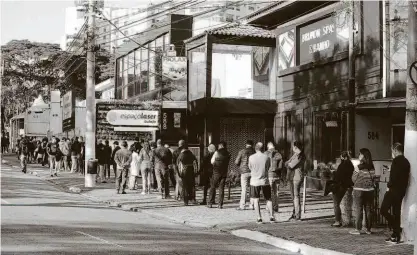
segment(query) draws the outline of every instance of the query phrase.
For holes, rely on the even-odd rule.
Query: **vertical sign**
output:
[[[63,122],[63,131],[68,131],[75,128],[75,116],[74,111],[75,99],[71,90],[64,95],[63,100],[62,118]]]
[[[181,126],[181,113],[175,112],[174,115],[174,128],[180,128]]]

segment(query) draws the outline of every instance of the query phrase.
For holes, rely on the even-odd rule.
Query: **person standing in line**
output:
[[[115,153],[119,150],[121,149],[119,145],[119,142],[118,141],[114,141],[113,144],[114,147],[111,155],[111,161],[113,168],[115,179],[116,181],[117,175],[117,165],[114,159],[115,157]]]
[[[358,235],[362,234],[361,230],[362,230],[363,213],[365,210],[365,220],[366,224],[365,228],[364,233],[371,234],[372,221],[371,220],[371,209],[374,197],[374,177],[375,172],[371,153],[368,148],[363,148],[358,151],[360,151],[358,159],[359,159],[360,163],[354,171],[352,176],[353,186],[353,200],[355,216],[355,230],[348,232],[353,235]]]
[[[259,202],[261,190],[266,201],[266,207],[269,213],[271,222],[275,222],[274,212],[272,207],[271,194],[271,187],[269,183],[268,176],[268,170],[270,169],[271,163],[270,157],[262,152],[263,144],[259,141],[255,146],[256,153],[250,156],[248,164],[251,174],[250,185],[251,191],[251,195],[254,203],[255,209],[257,216],[257,223],[262,223],[262,220]]]
[[[80,174],[84,175],[85,173],[85,144],[84,140],[82,136],[80,136],[79,143],[79,152],[77,158],[78,163],[78,167]]]
[[[117,194],[126,194],[125,190],[126,188],[126,184],[130,166],[132,159],[132,153],[128,149],[128,145],[127,141],[123,141],[122,144],[122,148],[115,153],[115,162],[117,166],[117,170],[116,183]]]
[[[183,187],[183,191],[184,205],[188,207],[189,201],[195,201],[194,195],[195,179],[195,175],[198,170],[198,165],[197,160],[195,156],[188,148],[188,147],[185,143],[181,153],[178,157],[177,162],[179,175],[182,179]]]
[[[63,137],[59,145],[60,150],[62,154],[62,159],[64,172],[70,170],[68,164],[68,157],[70,153],[69,147],[68,145],[67,138]]]
[[[253,141],[249,140],[246,143],[246,148],[239,151],[238,155],[235,161],[235,164],[239,167],[240,171],[241,179],[241,195],[240,204],[237,210],[244,210],[246,206],[247,196],[248,189],[250,189],[249,184],[251,176],[249,167],[248,166],[249,157],[254,154],[255,154],[255,150],[253,148]],[[254,210],[254,205],[252,200],[250,197],[250,208]]]
[[[301,187],[303,183],[304,177],[304,172],[305,156],[303,152],[303,148],[301,142],[295,141],[292,148],[293,150],[293,155],[285,164],[287,171],[287,180],[289,181],[290,187],[291,196],[293,201],[293,213],[289,220],[301,221],[301,206],[300,193]]]
[[[151,185],[154,192],[158,191],[157,180],[155,170],[155,157],[156,143],[152,141],[150,144],[151,151],[153,152],[154,157],[154,161],[151,178]]]
[[[176,178],[175,170],[174,166],[176,162],[174,161],[174,157],[173,159],[173,163],[169,165],[168,170],[169,168],[169,180],[170,180],[173,187],[176,188],[176,182],[177,176]],[[174,151],[170,146],[169,144],[165,144],[164,147],[170,150],[172,155],[173,155]]]
[[[47,152],[48,140],[43,140],[41,146],[43,154],[42,162],[42,166],[46,166],[44,165],[47,164],[49,165],[48,154]]]
[[[391,148],[393,160],[391,165],[389,181],[387,185],[387,192],[385,193],[383,201],[381,207],[381,214],[387,219],[389,227],[393,229],[392,235],[385,241],[391,243],[398,244],[401,240],[401,207],[403,199],[406,193],[409,182],[410,174],[410,164],[408,160],[403,156],[404,150],[404,146],[399,143],[395,143]],[[392,214],[388,211],[393,207]]]
[[[5,136],[3,133],[1,136],[1,153],[5,153],[5,142],[6,144],[5,140]]]
[[[103,140],[98,140],[96,147],[96,157],[98,161],[99,171],[99,173],[97,177],[97,181],[99,179],[101,183],[106,183],[105,178],[105,161],[106,163],[105,156],[105,146],[102,141]]]
[[[213,166],[213,176],[211,184],[208,208],[212,208],[213,203],[214,204],[216,192],[216,186],[219,186],[219,201],[218,208],[223,210],[224,190],[225,184],[228,172],[229,163],[231,156],[226,147],[226,142],[223,141],[218,144],[218,149],[213,155],[211,162]]]
[[[5,142],[6,153],[9,153],[10,141],[10,139],[8,135],[6,135]]]
[[[149,194],[150,194],[151,188],[151,179],[153,170],[154,158],[153,152],[150,148],[150,146],[148,142],[144,142],[143,144],[143,148],[141,150],[139,154],[139,160],[140,168],[142,176],[142,195]]]
[[[108,140],[105,140],[104,157],[105,161],[104,164],[104,168],[105,172],[104,176],[106,180],[110,180],[110,166],[112,163],[111,159],[112,157],[112,149],[110,145]]]
[[[128,184],[130,190],[135,190],[136,188],[136,183],[139,176],[140,169],[140,165],[139,150],[138,152],[139,147],[133,147],[132,150],[132,158],[131,162],[130,169],[129,186]]]
[[[21,164],[22,172],[26,174],[27,170],[27,160],[29,153],[28,142],[26,138],[24,137],[22,137],[21,141],[20,139],[20,144],[18,144],[18,153],[19,159]]]
[[[78,158],[81,151],[81,146],[79,142],[78,137],[75,137],[73,142],[71,146],[71,158],[72,162],[71,169],[71,173],[79,172],[78,171]]]
[[[38,141],[37,144],[37,163],[39,164],[43,164],[44,152],[45,154],[44,148],[43,150],[41,141]]]
[[[48,144],[47,148],[47,152],[49,160],[50,174],[51,177],[56,176],[57,176],[57,158],[56,158],[58,151],[58,145],[55,137],[53,137],[51,141],[52,142]]]
[[[350,151],[343,151],[340,157],[341,161],[334,175],[334,181],[335,183],[332,190],[333,196],[334,207],[335,217],[335,223],[330,226],[337,227],[342,227],[342,221],[340,204],[347,190],[353,186],[352,178],[353,170],[354,172],[354,167],[351,161]]]
[[[206,155],[204,157],[202,162],[201,171],[201,181],[204,186],[203,193],[203,201],[199,204],[202,205],[207,205],[207,195],[211,184],[213,173],[213,166],[211,163],[211,158],[213,157],[214,153],[216,150],[216,148],[214,144],[210,144],[208,147],[208,151]]]
[[[279,186],[281,178],[281,174],[283,166],[283,162],[282,155],[277,151],[274,143],[272,142],[268,142],[267,147],[268,150],[264,153],[269,157],[270,161],[270,167],[268,170],[268,177],[271,188],[272,196],[272,204],[274,212],[278,212],[279,208]]]
[[[168,166],[173,163],[172,162],[172,156],[171,151],[163,146],[162,145],[162,141],[159,139],[157,142],[157,148],[156,148],[154,153],[155,159],[155,172],[157,180],[158,186],[158,191],[160,192],[162,200],[170,197],[169,182],[169,173]]]
[[[175,174],[176,180],[175,190],[174,199],[179,201],[181,198],[183,191],[182,192],[183,186],[182,179],[179,175],[178,168],[178,158],[184,148],[185,144],[185,142],[184,140],[180,140],[178,143],[178,147],[173,153],[173,170]]]

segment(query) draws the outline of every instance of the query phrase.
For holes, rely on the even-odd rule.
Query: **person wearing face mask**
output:
[[[277,151],[273,142],[269,142],[267,145],[268,150],[264,152],[269,158],[271,163],[269,168],[268,171],[268,175],[269,181],[271,188],[272,196],[271,201],[272,199],[273,210],[278,213],[279,203],[279,185],[281,173],[283,165],[282,159],[282,155]]]
[[[247,189],[250,188],[249,185],[250,180],[251,176],[250,170],[248,166],[249,158],[251,155],[255,154],[255,151],[253,147],[253,141],[249,140],[246,143],[246,148],[239,151],[238,155],[235,161],[235,164],[239,167],[240,171],[241,179],[241,193],[240,206],[236,209],[239,210],[244,210],[246,205],[247,195]],[[254,209],[253,199],[250,199],[250,209]]]
[[[293,213],[289,220],[301,221],[301,209],[300,192],[304,177],[304,172],[305,156],[303,150],[302,144],[296,140],[293,144],[293,155],[285,164],[287,171],[287,179],[290,185],[290,190],[293,201]]]
[[[366,227],[364,233],[371,234],[371,209],[374,198],[374,180],[375,170],[372,159],[371,152],[366,148],[362,148],[358,158],[360,163],[355,169],[352,176],[353,186],[353,200],[355,216],[355,230],[348,232],[353,235],[358,235],[362,234],[361,230],[362,228],[363,213],[365,210],[365,217]]]

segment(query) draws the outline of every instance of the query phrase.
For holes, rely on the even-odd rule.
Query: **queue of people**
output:
[[[372,155],[369,149],[363,147],[359,152],[358,159],[360,163],[356,166],[353,165],[350,152],[342,152],[340,157],[341,161],[334,175],[334,184],[330,187],[333,194],[335,217],[335,222],[331,227],[343,227],[340,204],[347,191],[353,191],[353,209],[355,221],[354,230],[348,232],[353,235],[372,234],[372,230],[371,209],[373,205],[377,179],[379,178],[375,174],[375,168],[373,164]],[[381,215],[386,219],[390,228],[393,231],[391,236],[386,239],[387,242],[397,244],[401,242],[401,205],[408,185],[410,172],[410,162],[403,156],[404,148],[402,144],[396,143],[391,147],[393,161],[392,162],[389,181],[387,185],[387,191],[384,196],[380,211]],[[363,220],[366,224],[363,226]]]
[[[161,199],[170,199],[170,180],[175,189],[174,200],[183,200],[184,205],[197,204],[195,196],[195,177],[200,174],[203,187],[203,199],[200,204],[212,209],[216,199],[216,188],[218,191],[217,208],[222,209],[224,201],[224,189],[229,170],[231,156],[224,141],[216,145],[210,144],[202,161],[201,169],[199,170],[197,159],[184,140],[180,140],[175,151],[161,141],[154,142],[140,141],[138,137],[129,149],[127,141],[115,141],[112,148],[107,141],[98,140],[96,150],[99,171],[97,181],[103,183],[110,180],[110,168],[113,168],[117,194],[126,194],[126,188],[133,190],[139,187],[139,177],[142,176],[142,196],[157,191]],[[272,141],[267,143],[267,150],[263,153],[264,143],[248,140],[234,161],[240,170],[241,196],[237,210],[255,210],[258,224],[263,222],[260,211],[259,200],[262,194],[265,200],[271,223],[275,221],[274,214],[279,212],[279,184],[288,182],[293,203],[293,212],[289,221],[301,221],[301,204],[300,193],[305,173],[304,167],[306,158],[303,151],[303,145],[296,140],[293,144],[291,157],[285,162]],[[334,204],[335,221],[332,227],[343,227],[340,204],[347,191],[352,192],[355,221],[355,228],[348,233],[353,235],[372,234],[371,210],[373,203],[377,179],[371,153],[368,148],[361,148],[358,156],[359,164],[355,167],[349,151],[341,152],[340,161],[330,187]],[[46,137],[40,141],[22,136],[19,142],[18,153],[22,168],[22,172],[27,173],[27,161],[34,160],[43,165],[49,164],[51,177],[57,176],[60,171],[84,172],[84,145],[82,137],[69,139],[52,137],[50,143]],[[402,200],[405,195],[410,173],[410,162],[403,156],[404,146],[396,142],[392,147],[392,163],[388,188],[381,206],[381,215],[386,218],[393,233],[386,241],[399,244],[401,237],[400,217]],[[365,225],[361,226],[364,218]]]

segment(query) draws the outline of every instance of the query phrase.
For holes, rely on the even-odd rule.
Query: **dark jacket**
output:
[[[74,141],[71,146],[71,156],[76,156],[80,154],[81,152],[81,145],[78,141]]]
[[[342,160],[341,164],[338,166],[337,170],[334,175],[334,182],[346,189],[352,187],[353,185],[352,179],[352,175],[354,171],[354,167],[351,161],[352,160]]]
[[[393,159],[390,172],[390,177],[389,181],[387,185],[390,190],[391,191],[395,192],[399,195],[403,197],[405,195],[408,185],[410,173],[410,164],[408,160],[402,155],[400,155]]]
[[[168,169],[168,166],[172,164],[172,154],[170,150],[169,149],[162,146],[157,148],[156,148],[154,152],[155,162],[155,168],[158,169]]]
[[[202,173],[204,177],[208,177],[212,175],[213,173],[213,165],[211,163],[211,158],[213,157],[214,153],[215,152],[208,152],[203,158],[202,165],[201,167]]]
[[[278,151],[274,150],[269,150],[265,151],[265,153],[269,158],[271,163],[269,168],[268,171],[268,175],[271,177],[278,178],[280,175],[281,177],[281,173],[283,166],[283,161],[282,156]]]
[[[174,168],[177,172],[178,169],[177,160],[183,149],[183,147],[180,147],[176,149],[172,154],[172,161],[173,161],[172,163],[174,167]]]
[[[104,145],[104,155],[105,159],[104,157],[105,164],[109,164],[113,161],[111,161],[112,154],[112,150],[111,146],[107,145]]]
[[[105,157],[106,159],[105,152],[105,145],[101,143],[96,146],[96,157],[98,161],[98,164],[103,165],[105,164]]]
[[[228,172],[228,168],[230,159],[230,153],[224,148],[217,150],[214,155],[213,172],[214,173],[219,174],[224,177],[226,177]]]
[[[195,156],[190,150],[186,149],[181,152],[177,159],[177,165],[180,166],[181,163],[182,167],[182,171],[181,172],[181,167],[179,167],[179,174],[182,177],[189,174],[193,173],[193,174],[197,172],[198,168],[197,160]]]
[[[239,166],[240,172],[241,174],[250,173],[250,170],[248,166],[249,157],[254,154],[255,154],[255,149],[254,151],[253,147],[248,147],[250,148],[247,148],[240,150],[236,159],[235,162],[236,165]]]
[[[117,145],[112,152],[111,156],[111,160],[114,165],[115,163],[114,158],[117,151],[121,149],[121,147]]]

